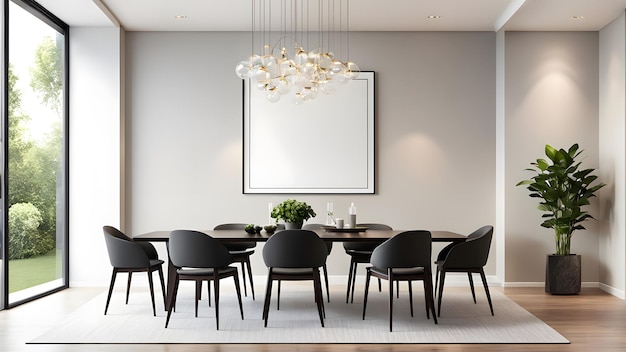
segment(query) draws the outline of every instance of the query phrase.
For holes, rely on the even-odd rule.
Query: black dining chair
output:
[[[277,232],[269,238],[263,248],[263,258],[268,270],[267,286],[263,312],[264,326],[267,328],[273,281],[296,281],[309,280],[313,281],[314,297],[322,327],[324,327],[324,321],[325,313],[319,268],[325,264],[328,252],[325,242],[313,231],[301,229],[297,230],[284,230]]]
[[[169,241],[168,250],[170,259],[175,268],[175,283],[172,293],[168,297],[167,305],[168,309],[165,326],[167,329],[175,302],[180,280],[203,281],[214,282],[216,329],[219,330],[219,314],[220,280],[229,277],[233,277],[235,285],[242,321],[244,318],[237,267],[231,266],[233,259],[224,245],[219,241],[202,232],[190,230],[176,230],[171,232]],[[198,298],[196,289],[196,317]]]
[[[329,287],[329,282],[328,277],[327,266],[325,262],[322,268],[323,272],[328,302],[330,302]],[[323,224],[314,223],[311,223],[303,225],[302,229],[314,231],[322,229]],[[329,241],[324,241],[327,247],[328,251],[329,256],[331,252],[333,247],[333,243]],[[280,281],[279,283],[279,291],[280,289]]]
[[[464,242],[456,243],[452,243],[445,247],[439,252],[435,263],[437,267],[436,273],[435,284],[436,292],[438,289],[438,314],[440,317],[441,311],[441,305],[446,272],[462,272],[467,273],[474,303],[477,304],[473,280],[472,273],[476,273],[480,274],[492,316],[494,314],[493,307],[487,282],[483,268],[486,264],[488,259],[493,232],[493,226],[488,225],[480,228],[470,234]]]
[[[152,304],[153,314],[156,317],[156,311],[152,275],[154,271],[158,272],[160,280],[164,304],[166,299],[163,273],[162,268],[163,260],[158,259],[158,254],[154,246],[148,242],[137,242],[116,228],[111,226],[102,226],[110,262],[113,268],[104,314],[106,315],[108,310],[117,273],[122,272],[128,273],[128,277],[126,293],[126,304],[128,304],[132,275],[135,272],[146,272],[148,275],[148,281]]]
[[[429,231],[421,230],[402,232],[387,240],[375,248],[371,256],[371,266],[366,268],[366,279],[363,310],[363,319],[365,319],[370,279],[372,276],[389,282],[389,330],[392,331],[393,317],[393,281],[407,281],[409,290],[410,313],[413,317],[412,281],[422,280],[425,294],[425,302],[427,318],[430,319],[430,311],[436,324],[438,323],[435,311],[433,292],[431,265],[432,237]]]
[[[240,263],[244,290],[244,294],[247,298],[247,288],[245,276],[247,271],[249,281],[253,300],[255,300],[255,293],[250,258],[255,252],[252,248],[256,247],[257,243],[253,241],[247,241],[243,242],[227,242],[223,243],[231,255],[234,261]],[[244,229],[247,224],[243,223],[227,223],[215,226],[213,230],[239,230],[244,231]]]
[[[346,302],[354,303],[354,290],[356,279],[357,266],[359,263],[364,264],[369,264],[372,252],[383,241],[373,242],[367,242],[350,241],[342,243],[345,251],[351,258],[348,279],[346,298]],[[366,227],[372,230],[392,230],[391,226],[385,224],[373,223],[364,223],[362,224],[357,224],[358,227]],[[379,291],[381,291],[381,283],[379,279],[378,283],[379,285]]]

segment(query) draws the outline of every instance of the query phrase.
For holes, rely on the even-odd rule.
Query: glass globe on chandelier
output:
[[[357,64],[347,60],[343,61],[330,50],[331,44],[342,53],[349,54],[349,23],[348,18],[349,0],[253,0],[252,21],[252,54],[249,59],[239,62],[234,70],[241,79],[250,79],[252,84],[264,92],[267,99],[271,102],[277,102],[285,95],[292,95],[294,102],[298,104],[315,99],[319,92],[332,95],[339,86],[357,78],[360,70]],[[280,19],[280,31],[272,26],[272,17],[276,18],[277,12]],[[308,51],[300,44],[304,42],[308,44],[315,42],[315,49]],[[310,22],[312,16],[317,23]],[[280,1],[280,6],[275,5]]]

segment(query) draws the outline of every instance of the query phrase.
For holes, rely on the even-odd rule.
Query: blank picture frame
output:
[[[360,72],[356,79],[338,87],[334,94],[318,93],[317,98],[299,105],[295,104],[292,97],[293,93],[282,96],[280,102],[272,103],[265,98],[265,93],[247,79],[243,81],[243,193],[312,194],[374,194],[374,149],[375,75],[373,71]]]

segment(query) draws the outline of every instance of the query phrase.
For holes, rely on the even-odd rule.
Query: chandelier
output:
[[[319,93],[332,94],[342,85],[358,77],[360,69],[356,64],[348,60],[342,61],[338,56],[343,55],[349,59],[349,22],[348,18],[349,0],[252,0],[252,52],[250,58],[237,64],[235,70],[240,79],[250,79],[252,85],[263,91],[270,102],[278,102],[282,96],[291,95],[294,102],[298,104],[315,99]]]

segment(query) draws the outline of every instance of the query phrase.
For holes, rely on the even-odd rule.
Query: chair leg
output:
[[[351,293],[351,303],[355,302],[354,301],[354,296],[356,279],[357,267],[358,263],[356,262],[355,261],[352,278]]]
[[[277,297],[277,310],[281,309],[280,308],[280,302],[281,286],[281,280],[278,280]]]
[[[328,302],[330,302],[329,289],[329,285],[327,267],[325,263],[323,266],[323,271],[325,282],[327,297]]]
[[[362,319],[365,320],[365,316],[366,312],[367,302],[369,287],[369,285],[371,273],[369,269],[367,269],[366,274],[366,278],[364,295],[363,310],[363,312]]]
[[[442,270],[440,274],[440,279],[438,291],[438,301],[437,305],[438,311],[437,317],[438,315],[440,318],[441,308],[441,304],[443,292],[443,289],[445,281],[445,270]]]
[[[491,298],[487,282],[484,271],[481,267],[480,273],[483,284],[488,301],[490,308],[491,314],[493,317],[494,313]]]
[[[315,301],[317,306],[319,318],[320,318],[321,326],[324,327],[324,314],[325,316],[323,305],[323,296],[320,277],[319,273],[319,269],[315,268],[313,271],[313,282],[315,294]]]
[[[354,295],[356,279],[357,269],[358,264],[356,261],[352,269],[352,279],[350,289],[351,299],[350,303],[353,303],[354,301]]]
[[[116,280],[117,270],[116,268],[113,268],[110,285],[109,288],[107,299],[104,312],[104,315],[108,314],[107,313],[114,286],[115,280]]]
[[[440,268],[438,265],[437,267],[435,279],[435,283],[434,288],[435,286],[434,296],[437,297],[437,295],[438,281],[440,272]]]
[[[346,303],[349,303],[350,291],[351,293],[352,278],[354,270],[354,266],[357,264],[354,261],[354,259],[351,259],[349,271],[348,281],[347,286],[346,299]]]
[[[211,282],[207,282],[206,284],[207,288],[206,287],[207,294],[207,298],[209,301],[209,308],[211,305]],[[215,290],[215,286],[213,286],[213,290]]]
[[[166,319],[165,328],[169,327],[168,326],[171,315],[173,308],[175,305],[177,292],[179,285],[179,279],[178,274],[175,274],[174,285],[170,296],[167,297],[168,303],[167,305],[168,309]]]
[[[393,285],[393,278],[392,269],[388,267],[388,271],[389,291],[389,331],[392,332],[392,326],[393,306],[393,290],[394,292]]]
[[[396,297],[399,298],[399,281],[396,281]]]
[[[244,318],[243,309],[241,295],[239,282],[238,273],[235,273],[234,277],[234,281],[237,294],[240,311],[242,321]]]
[[[215,306],[216,326],[216,330],[219,330],[219,307],[220,287],[220,281],[218,275],[218,270],[214,270],[214,275],[213,279],[214,283],[214,287],[215,295],[214,293],[215,299]]]
[[[166,309],[166,291],[165,287],[163,271],[161,266],[158,267],[158,272],[160,280],[161,288],[163,296],[164,310]]]
[[[251,291],[253,300],[255,300],[255,295],[253,279],[251,267],[251,264],[249,258],[248,259],[246,262],[246,264]],[[242,278],[244,282],[244,292],[245,290],[245,274],[242,270]]]
[[[195,283],[195,316],[197,319],[198,315],[198,303],[201,298],[202,281],[200,280],[196,280]]]
[[[153,316],[157,317],[156,316],[156,312],[155,303],[154,292],[153,283],[152,272],[149,267],[147,270],[147,271],[149,287],[150,292],[151,300],[153,311]]]
[[[435,306],[433,292],[432,273],[430,268],[425,268],[424,283],[425,281],[425,299],[427,299],[430,308],[430,312],[432,312],[434,323],[438,324],[437,316],[435,310]],[[427,318],[429,318],[429,310],[427,310]]]
[[[411,281],[407,281],[409,294],[410,308],[410,312],[412,318],[414,315],[413,304],[412,289],[412,285]],[[400,281],[396,281],[397,284]],[[399,288],[397,285],[397,289],[399,289]]]
[[[264,323],[264,327],[267,327],[267,322],[269,313],[270,303],[272,288],[272,269],[270,268],[269,270],[266,288],[265,300],[264,304],[263,315]]]
[[[207,285],[208,299],[209,307],[211,307],[211,288],[210,290],[211,286],[211,281],[209,281],[211,280],[207,281]]]
[[[128,272],[127,290],[126,291],[126,302],[124,303],[128,304],[130,288],[132,279],[132,272]]]
[[[477,303],[476,298],[474,286],[472,274],[471,272],[467,272],[468,277],[470,285],[472,295],[474,303],[476,304]]]
[[[241,265],[242,277],[244,289],[244,296],[247,297],[247,288],[245,278],[245,265],[244,261],[240,262]]]

